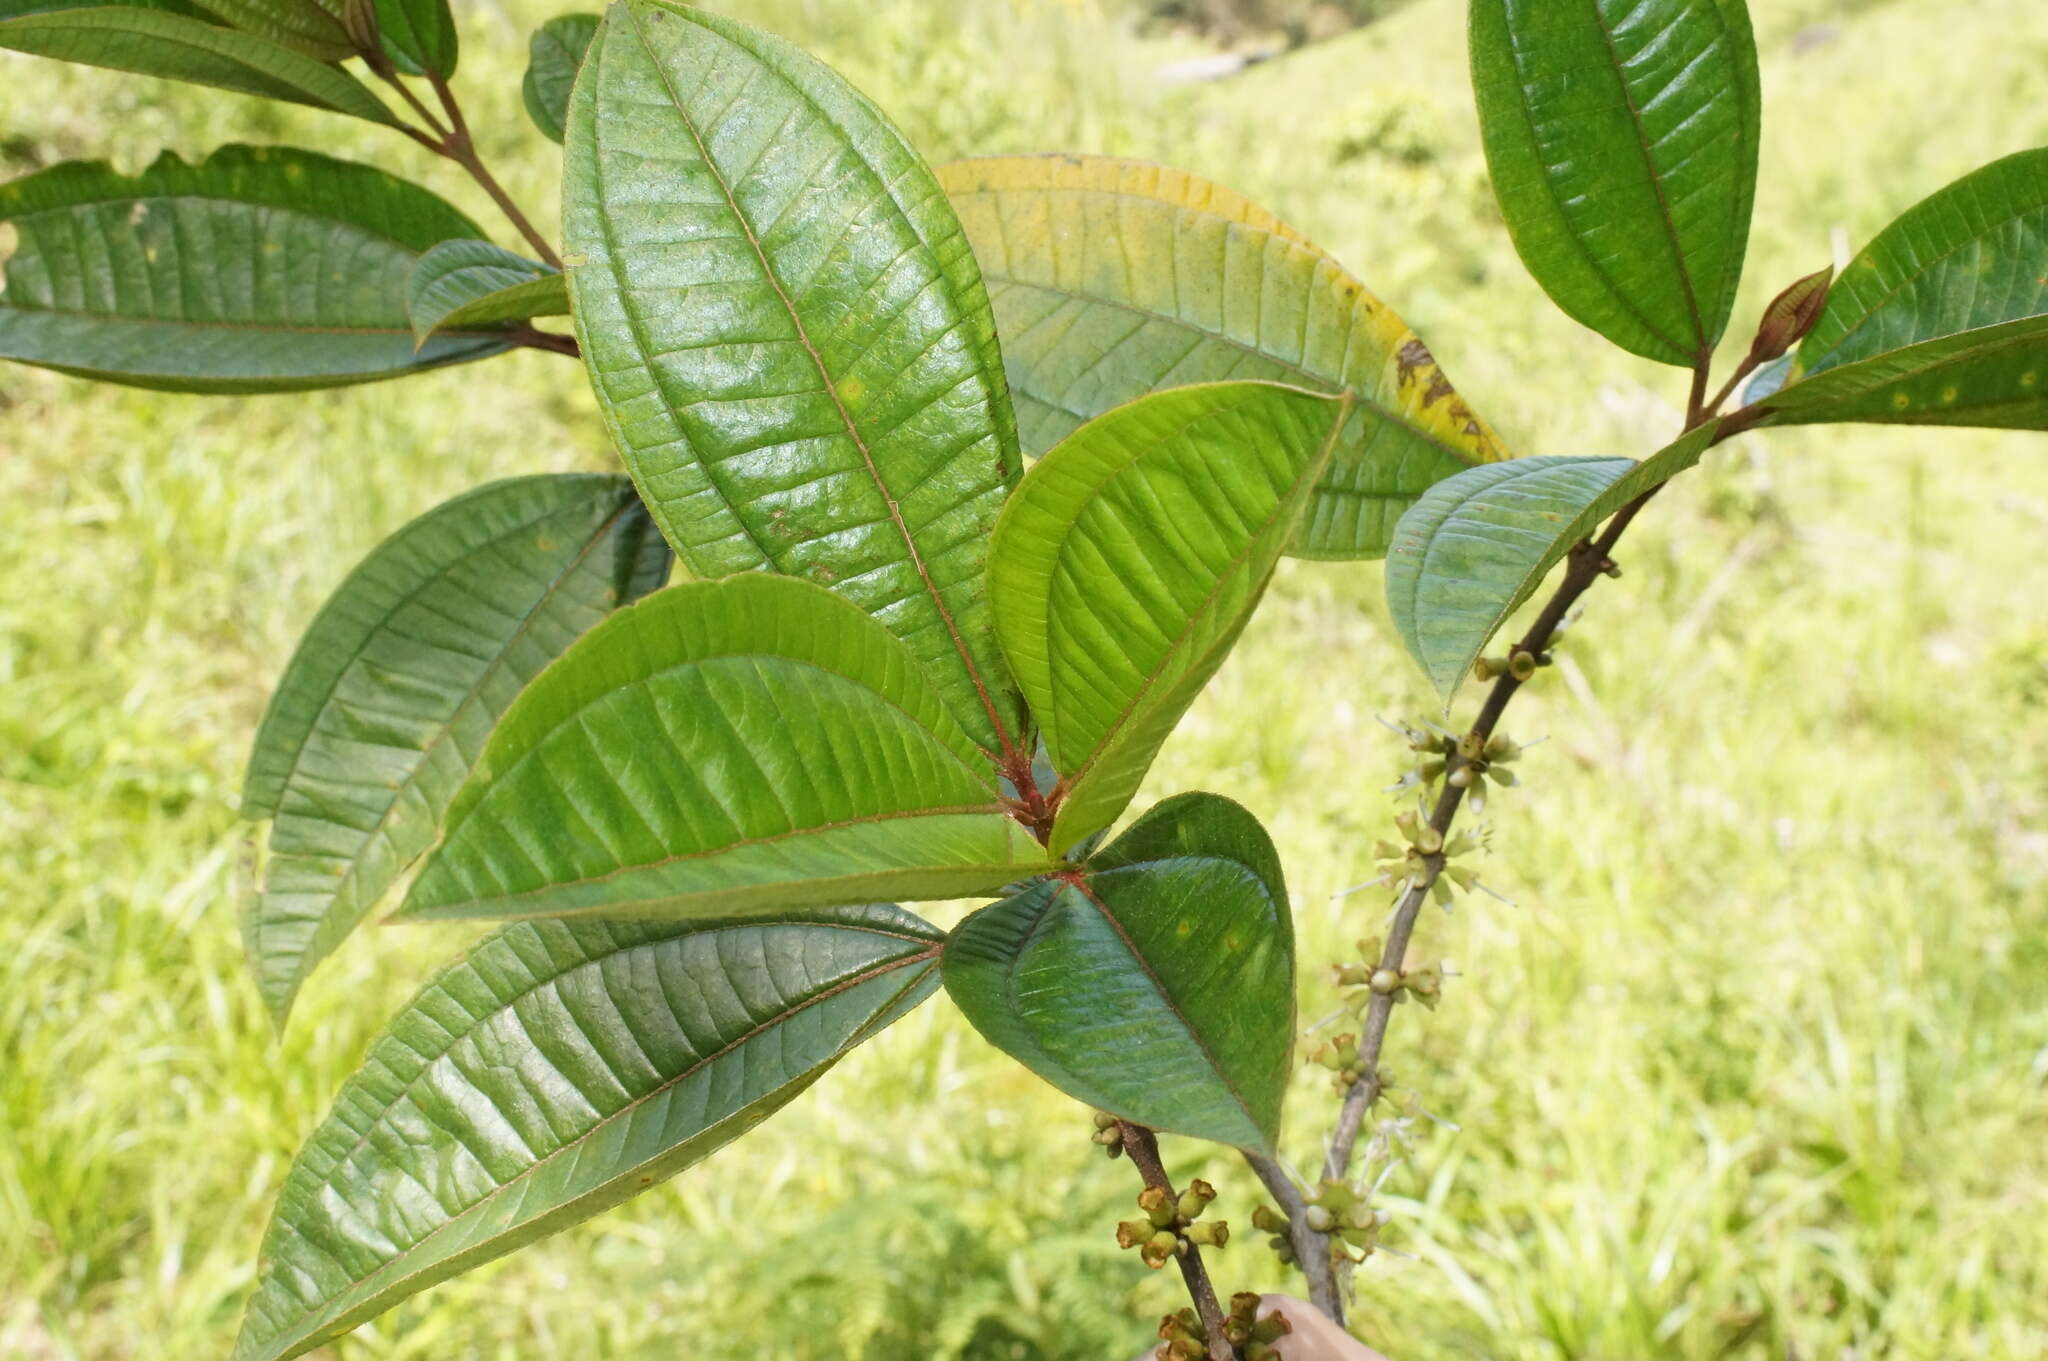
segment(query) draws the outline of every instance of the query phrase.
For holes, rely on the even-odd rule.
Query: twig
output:
[[[461,165],[495,202],[506,217],[532,247],[543,262],[559,271],[562,261],[549,242],[534,226],[491,172],[479,154],[459,104],[444,76],[431,71],[427,77],[448,119],[449,128],[441,147],[441,154]]]
[[[1307,1200],[1287,1172],[1272,1160],[1246,1151],[1244,1158],[1275,1200],[1289,1223],[1289,1238],[1304,1276],[1311,1301],[1341,1322],[1342,1306],[1327,1238],[1315,1232],[1307,1223]]]
[[[1611,552],[1631,521],[1658,489],[1652,489],[1620,509],[1597,540],[1583,541],[1568,553],[1566,576],[1515,649],[1540,657],[1548,648],[1559,624],[1584,592],[1612,566]],[[1369,1107],[1380,1094],[1379,1061],[1396,994],[1374,994],[1366,1014],[1358,1051],[1364,1075],[1347,1091],[1325,1163],[1325,1178],[1338,1181],[1345,1177]],[[1445,863],[1443,854],[1424,857],[1425,874],[1412,881],[1398,903],[1378,967],[1400,972],[1420,911]],[[1472,728],[1482,742],[1492,736],[1511,698],[1525,684],[1510,673],[1496,679]],[[1440,833],[1448,834],[1467,790],[1446,779],[1428,823]]]
[[[1567,554],[1565,575],[1514,650],[1541,658],[1549,648],[1559,627],[1581,596],[1602,576],[1614,572],[1613,550],[1631,522],[1661,487],[1653,487],[1620,509],[1596,538],[1581,541]],[[1374,993],[1365,1014],[1358,1050],[1361,1075],[1347,1090],[1327,1151],[1323,1177],[1334,1182],[1346,1179],[1368,1112],[1384,1090],[1379,1064],[1397,994]],[[1424,873],[1411,879],[1396,905],[1378,968],[1401,972],[1421,909],[1446,863],[1440,852],[1423,857]],[[1482,747],[1493,735],[1510,701],[1525,682],[1508,673],[1501,674],[1489,691],[1471,730]],[[1687,432],[1711,419],[1734,386],[1733,382],[1710,404],[1707,398],[1710,358],[1703,356],[1693,371],[1687,405]],[[1431,812],[1428,825],[1447,838],[1467,790],[1447,778],[1463,760],[1454,750],[1447,757],[1444,785]],[[1341,1322],[1344,1302],[1333,1283],[1323,1295],[1310,1280],[1311,1300]],[[1729,417],[1714,437],[1715,444],[1736,432],[1727,427],[1750,413],[1746,409]]]
[[[580,358],[580,344],[574,336],[543,330],[527,325],[514,329],[509,335],[514,345]]]
[[[358,49],[370,71],[400,96],[425,124],[423,128],[404,123],[397,124],[400,131],[432,152],[461,166],[492,199],[542,261],[559,271],[563,263],[549,242],[541,235],[482,160],[457,99],[444,76],[431,72],[426,76],[446,117],[445,122],[404,82],[381,49],[373,45]]]
[[[1187,1289],[1204,1329],[1211,1361],[1240,1361],[1237,1351],[1225,1337],[1225,1315],[1197,1247],[1188,1242],[1176,1258]],[[1178,1198],[1161,1162],[1156,1136],[1150,1128],[1126,1122],[1119,1122],[1124,1148],[1147,1186],[1163,1189],[1170,1198]]]

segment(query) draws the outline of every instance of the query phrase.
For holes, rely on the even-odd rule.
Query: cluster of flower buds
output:
[[[1363,1262],[1377,1248],[1379,1235],[1389,1218],[1386,1212],[1372,1209],[1368,1195],[1347,1182],[1325,1180],[1309,1200],[1304,1214],[1307,1227],[1329,1238],[1332,1266],[1341,1267]],[[1291,1265],[1298,1260],[1291,1236],[1292,1220],[1269,1205],[1260,1205],[1253,1211],[1253,1227],[1270,1235],[1269,1245],[1283,1263]]]
[[[1117,1117],[1106,1112],[1098,1110],[1093,1113],[1094,1132],[1091,1140],[1105,1149],[1106,1155],[1113,1160],[1125,1153],[1121,1122]]]
[[[1193,1308],[1183,1308],[1176,1313],[1165,1315],[1160,1325],[1158,1335],[1163,1343],[1154,1354],[1156,1361],[1201,1361],[1209,1356],[1207,1331]]]
[[[1285,1316],[1275,1313],[1263,1319],[1258,1317],[1259,1294],[1244,1291],[1232,1297],[1230,1311],[1222,1324],[1225,1338],[1236,1352],[1251,1361],[1278,1361],[1279,1354],[1273,1344],[1293,1330]],[[1154,1355],[1158,1361],[1199,1361],[1209,1355],[1207,1330],[1193,1308],[1184,1308],[1163,1318],[1158,1332],[1163,1344]]]
[[[1253,1210],[1252,1221],[1255,1230],[1271,1235],[1268,1245],[1284,1265],[1296,1264],[1297,1258],[1291,1237],[1291,1222],[1286,1215],[1269,1205],[1261,1204]]]
[[[1433,1011],[1441,995],[1442,970],[1434,964],[1410,970],[1391,968],[1369,962],[1350,962],[1332,966],[1333,981],[1345,994],[1347,1006],[1356,1011],[1365,1011],[1374,996],[1392,996],[1397,1003],[1412,997]],[[1378,938],[1359,941],[1362,958],[1367,961],[1375,960],[1381,953]]]
[[[1330,1070],[1334,1075],[1334,1087],[1341,1095],[1365,1076],[1365,1067],[1359,1049],[1359,1036],[1349,1033],[1334,1036],[1310,1052],[1309,1061]]]
[[[1476,681],[1483,683],[1511,675],[1517,682],[1528,682],[1539,668],[1551,664],[1554,658],[1548,653],[1536,653],[1517,647],[1505,656],[1481,657],[1473,663],[1472,673]]]
[[[1275,1361],[1279,1354],[1273,1344],[1293,1330],[1286,1316],[1274,1313],[1262,1319],[1257,1314],[1261,1296],[1251,1292],[1240,1292],[1232,1296],[1230,1311],[1225,1321],[1224,1329],[1226,1340],[1241,1351],[1249,1361]]]
[[[1138,1203],[1146,1218],[1118,1223],[1117,1242],[1124,1249],[1138,1248],[1145,1265],[1156,1270],[1196,1246],[1224,1247],[1230,1235],[1226,1221],[1197,1222],[1216,1195],[1214,1187],[1197,1178],[1176,1198],[1166,1187],[1148,1187],[1139,1193]]]
[[[1407,841],[1403,846],[1382,840],[1374,847],[1380,871],[1393,885],[1397,895],[1427,882],[1439,904],[1449,907],[1456,891],[1468,892],[1478,886],[1477,874],[1460,860],[1486,849],[1485,833],[1458,832],[1447,839],[1441,831],[1421,819],[1420,813],[1412,809],[1396,817],[1396,824]],[[1496,738],[1510,754],[1504,758],[1510,760],[1521,751],[1504,738]],[[1441,867],[1433,877],[1430,872],[1432,858],[1440,859]],[[1465,765],[1457,774],[1474,768]],[[1398,984],[1390,983],[1386,990],[1391,991]]]
[[[1379,1233],[1388,1221],[1388,1212],[1373,1210],[1367,1195],[1348,1182],[1325,1179],[1309,1202],[1304,1217],[1309,1228],[1330,1236],[1333,1264],[1360,1263],[1372,1254],[1378,1243]]]

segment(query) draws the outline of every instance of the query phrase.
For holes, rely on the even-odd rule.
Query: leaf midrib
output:
[[[792,828],[785,831],[727,842],[704,850],[679,853],[619,867],[597,875],[553,880],[539,887],[488,897],[475,897],[419,909],[401,909],[394,920],[428,919],[447,916],[462,908],[510,902],[536,895],[603,884],[629,874],[656,871],[685,862],[713,859],[747,848],[890,822],[922,818],[991,815],[1007,825],[1010,821],[1000,803],[959,805],[901,810]],[[855,873],[778,882],[817,885],[864,881],[888,875],[962,872],[979,869],[1008,872],[1031,869],[1027,864],[1004,862],[884,866]],[[734,890],[727,888],[696,890],[562,911],[559,907],[547,911],[493,913],[494,917],[509,920],[586,917],[591,915],[616,914],[631,907],[648,906]],[[776,886],[749,884],[746,889]]]
[[[1333,400],[1338,408],[1337,419],[1308,463],[1314,474],[1297,477],[1276,499],[1275,508],[1240,552],[1232,557],[1198,605],[1188,615],[1188,621],[1163,653],[1158,663],[1142,674],[1140,688],[1070,776],[1064,774],[1060,786],[1069,791],[1078,786],[1137,713],[1191,633],[1195,621],[1205,616],[1226,584],[1261,545],[1307,481],[1312,489],[1319,482],[1335,443],[1349,419],[1352,393],[1347,389]],[[1220,411],[1241,409],[1241,405],[1212,408],[1184,421],[1173,433],[1153,443],[1153,449],[1197,424],[1214,417]],[[1235,639],[1224,638],[1212,643],[1196,660],[1199,666],[1220,648],[1227,649]],[[1052,610],[1046,609],[1045,647],[1050,677]],[[1089,502],[1097,501],[1110,479],[1106,478],[1091,491]],[[1113,472],[1112,476],[1138,464],[1141,454]],[[1049,713],[1040,720],[1050,735],[1053,716]],[[1062,540],[1062,557],[1067,541]]]
[[[842,993],[894,971],[936,958],[942,944],[925,940],[926,949],[920,953],[898,957],[868,967],[755,1024],[749,1030],[712,1053],[702,1057],[685,1070],[655,1086],[589,1126],[573,1140],[534,1161],[530,1166],[500,1184],[449,1218],[380,1267],[364,1276],[353,1278],[340,1294],[355,1292],[420,1253],[424,1245],[445,1234],[462,1221],[500,1198],[512,1187],[537,1173],[557,1158],[586,1146],[591,1138],[610,1123],[631,1114],[765,1032]],[[397,1094],[380,1106],[380,1116],[417,1088],[432,1066],[452,1052],[452,1044],[421,1065],[421,1073],[403,1085]],[[554,984],[577,970],[573,969],[538,982],[491,1012],[494,1016],[510,1009],[521,1000]],[[330,1305],[322,1314],[299,1325],[293,1342],[284,1343],[288,1347],[321,1327],[325,1319],[348,1310]],[[918,938],[866,927],[827,922],[793,924],[816,925],[907,940]],[[337,1168],[345,1164],[369,1142],[371,1136],[366,1132],[345,1152],[332,1160]],[[697,1132],[695,1138],[742,1114],[761,1098],[757,1097],[744,1103],[730,1116]],[[413,1271],[401,1274],[394,1285],[422,1274],[436,1262],[430,1262]],[[596,967],[626,951],[615,951],[578,967]],[[273,1338],[263,1351],[267,1355],[277,1355],[279,1339]],[[792,1081],[837,1061],[836,1054]],[[616,1178],[609,1178],[585,1195],[597,1193],[613,1184]],[[278,1227],[299,1234],[297,1226],[281,1218]],[[550,1207],[549,1212],[558,1211],[576,1203],[573,1199]],[[459,1040],[477,1032],[474,1025],[455,1038]],[[331,1180],[323,1176],[318,1185],[331,1187]],[[265,1259],[274,1256],[266,1243]],[[370,1292],[371,1298],[382,1292],[381,1288]],[[884,1007],[894,1005],[894,999]]]
[[[1230,1074],[1219,1061],[1204,1035],[1194,1026],[1154,969],[1151,962],[1137,946],[1124,926],[1092,887],[1085,873],[1077,873],[1069,877],[1063,876],[1063,882],[1077,890],[1100,914],[1141,969],[1166,1008],[1193,1041],[1209,1067],[1227,1091],[1252,1129],[1264,1137],[1264,1132],[1244,1095]],[[1146,861],[1120,868],[1137,869]]]
[[[348,867],[330,894],[319,925],[326,926],[326,913],[352,891],[364,864],[363,850],[388,830],[398,816],[406,793],[419,785],[433,755],[454,731],[457,723],[490,680],[499,674],[514,646],[524,638],[543,607],[555,598],[564,582],[576,573],[638,502],[630,496],[588,538],[576,555],[551,578],[541,594],[521,616],[516,626],[457,703],[451,715],[424,747],[418,749],[418,758],[404,780],[392,790],[387,804],[349,859]],[[363,653],[358,648],[319,703],[315,720],[300,743],[286,774],[279,810],[318,727],[317,720]],[[317,966],[309,953],[302,953],[288,980],[294,994]],[[478,552],[524,533],[553,516],[543,514],[480,546]],[[413,591],[395,608],[401,608],[446,576],[445,571]],[[259,934],[268,923],[259,916],[255,924]],[[267,882],[262,897],[266,902],[271,897]],[[371,904],[360,905],[359,911],[369,911]]]
[[[1611,66],[1630,118],[1630,123],[1658,209],[1658,215],[1680,284],[1693,330],[1695,355],[1708,350],[1707,330],[1663,181],[1663,175],[1656,163],[1642,113],[1619,53],[1614,34],[1600,0],[1587,0],[1608,52]],[[1726,23],[1716,8],[1715,17],[1720,22],[1726,39]]]
[[[1904,291],[1964,250],[1982,244],[1985,239],[2007,225],[2034,214],[2048,212],[2048,201],[2036,203],[2001,218],[1942,252],[1910,267],[1895,286],[1864,307],[1863,314],[1831,343],[1827,352],[1815,361],[1824,367],[1809,368],[1804,376],[1808,377],[1932,341],[1960,336],[2040,315],[2036,312],[1909,342],[1895,349],[1829,363],[1850,339],[1868,325]],[[1875,272],[1877,265],[1874,258],[1870,267]]]
[[[56,11],[22,15],[0,23],[0,33],[13,26],[77,33],[89,31],[124,33],[234,62],[250,73],[250,83],[289,102],[318,101],[311,106],[327,111],[391,125],[394,117],[374,92],[339,70],[264,36],[230,28],[215,30],[227,36],[211,46],[193,34],[177,32],[178,25],[165,25],[171,32],[153,31],[150,23],[124,25],[116,23],[35,23],[68,12]],[[237,38],[275,50],[260,54],[267,59],[298,59],[315,69],[294,71],[289,76],[274,74],[255,65],[250,57],[237,49]],[[337,99],[337,92],[346,90],[351,100],[359,93],[365,105],[353,108]],[[89,3],[85,8],[121,10],[120,0],[104,0],[100,6]],[[309,75],[322,82],[334,76],[332,89],[319,90],[306,80]],[[187,17],[166,11],[136,10],[142,14],[161,14],[176,20]],[[373,107],[380,116],[373,117],[363,111]]]
[[[855,446],[872,483],[885,502],[890,519],[906,547],[910,563],[948,633],[964,669],[976,691],[1001,746],[1011,747],[1011,737],[988,687],[902,513],[898,501],[883,478],[866,441],[845,403],[831,372],[767,254],[754,225],[740,206],[723,169],[713,160],[700,129],[684,105],[681,95],[641,26],[639,7],[629,2],[625,10],[676,115],[697,148],[699,161],[714,180],[792,325],[799,343],[809,356],[847,434]],[[853,138],[793,80],[775,71],[784,87],[842,136],[847,145],[854,145]],[[903,227],[920,248],[926,248],[922,235],[903,213],[892,194],[885,194]],[[775,69],[762,54],[735,42],[766,68]]]
[[[392,602],[385,614],[386,621],[419,600],[422,595],[441,583],[463,559],[473,557],[529,532],[570,507],[560,503],[482,541],[436,571]],[[567,574],[581,565],[595,546],[633,506],[629,500],[608,516],[570,563],[549,582],[536,604],[522,615],[512,635],[485,666],[484,677],[489,676],[530,623],[540,604],[551,598]],[[375,634],[374,629],[324,689],[314,710],[315,718],[295,746],[280,783],[279,803],[298,771],[308,745],[318,730],[318,721]],[[456,715],[477,694],[480,684],[469,689],[455,707]],[[452,719],[421,754],[431,751],[453,723]],[[336,597],[351,584],[345,580]],[[320,622],[320,615],[315,615],[314,626]]]
[[[985,271],[984,278],[1012,288],[1026,288],[1085,304],[1129,313],[1141,319],[1169,322],[1251,357],[1276,365],[1321,395],[1334,397],[1350,390],[1358,407],[1372,412],[1383,422],[1397,426],[1416,439],[1469,466],[1480,466],[1468,454],[1420,427],[1399,411],[1350,387],[1346,379],[1333,380],[1308,368],[1183,318],[1112,298]],[[1084,423],[1093,418],[1038,394],[1034,384],[1026,394]],[[1379,499],[1403,499],[1398,492]],[[1365,498],[1367,493],[1351,493]],[[1227,379],[1223,381],[1262,381]]]

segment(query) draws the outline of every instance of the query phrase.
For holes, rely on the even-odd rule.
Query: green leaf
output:
[[[531,120],[551,141],[563,142],[570,93],[585,54],[602,21],[595,14],[571,13],[549,20],[531,35],[529,66],[522,84],[523,102]]]
[[[0,187],[0,222],[13,223],[19,236],[0,291],[0,356],[83,376],[166,390],[223,393],[292,391],[365,382],[500,353],[507,345],[501,333],[443,334],[416,351],[406,304],[408,279],[419,256],[441,240],[481,236],[477,226],[435,195],[375,169],[283,148],[226,147],[194,166],[167,155],[137,177],[121,177],[102,163],[65,163]]]
[[[198,6],[229,26],[270,39],[322,61],[339,62],[357,54],[341,18],[343,0],[193,0]]]
[[[878,110],[830,71],[785,43],[697,9],[631,0],[615,6],[590,50],[572,101],[565,176],[565,237],[586,262],[568,271],[577,328],[606,423],[658,523],[699,578],[767,568],[821,583],[858,604],[905,640],[956,717],[982,746],[1028,749],[992,633],[984,572],[988,536],[1021,464],[991,311],[970,248],[930,172]]]
[[[1139,399],[1083,426],[1035,465],[1007,506],[995,534],[990,574],[1001,642],[1041,731],[1062,800],[1050,844],[1055,855],[1113,821],[1132,797],[1158,749],[1235,642],[1292,536],[1349,415],[1349,400],[1267,383],[1241,382],[1177,388]]]
[[[1760,125],[1759,61],[1744,0],[1474,0],[1469,16],[1473,81],[1493,184],[1517,250],[1537,281],[1566,313],[1634,354],[1689,369],[1709,354],[1726,328],[1743,265],[1755,189]]]
[[[2048,148],[2017,153],[1971,173],[1916,205],[1879,235],[1838,279],[1820,319],[1800,350],[1795,380],[1767,400],[1768,425],[1855,421],[2048,429]]]
[[[1448,703],[1478,657],[1506,619],[1533,594],[1551,568],[1613,512],[1695,464],[1718,435],[1719,423],[1708,423],[1640,463],[1622,458],[1534,457],[1473,469],[1430,489],[1402,519],[1387,560],[1385,586],[1393,621],[1412,655]]]
[[[261,37],[174,12],[135,5],[60,8],[0,19],[0,47],[65,61],[178,80],[308,105],[391,126],[400,125],[387,107],[355,77],[327,63]]]
[[[1049,862],[1024,828],[1003,812],[990,760],[952,718],[905,647],[859,608],[820,588],[784,577],[749,574],[660,591],[594,628],[533,683],[504,716],[447,818],[445,837],[420,872],[400,917],[737,916],[895,896],[939,899],[990,893]]]
[[[0,0],[0,20],[8,20],[29,15],[46,14],[69,10],[100,8],[112,3],[122,7],[169,13],[212,22],[206,12],[188,0]]]
[[[569,312],[566,281],[558,271],[477,239],[443,242],[421,257],[409,278],[409,306],[415,338],[422,343],[437,330],[463,330]]]
[[[1067,1094],[1135,1123],[1267,1152],[1276,1145],[1290,1068],[1294,1021],[1294,940],[1284,883],[1272,842],[1249,811],[1220,796],[1196,792],[1158,804],[1083,869],[1068,870],[974,913],[953,932],[942,956],[947,991],[984,1037]]]
[[[1059,155],[972,159],[937,171],[973,244],[993,300],[1026,449],[1048,450],[1085,421],[1159,388],[1230,379],[1265,379],[1332,393],[1350,387],[1360,401],[1289,552],[1311,558],[1380,558],[1399,514],[1428,486],[1469,466],[1506,457],[1496,438],[1452,387],[1419,337],[1335,261],[1276,218],[1227,189],[1179,170],[1113,158]]]
[[[300,1154],[281,1189],[235,1361],[283,1361],[336,1338],[414,1293],[612,1207],[703,1159],[795,1098],[847,1051],[922,1000],[936,983],[937,932],[899,909],[869,905],[762,924],[520,923],[491,936],[430,984],[397,1016]]]
[[[274,817],[262,888],[243,924],[251,963],[266,1001],[281,1023],[303,981],[433,843],[446,810],[497,720],[525,685],[584,632],[619,606],[663,585],[670,556],[624,477],[544,474],[495,483],[448,502],[409,524],[378,547],[339,588],[310,626],[274,695],[254,747],[241,807],[245,817]]]
[[[382,47],[398,69],[408,75],[436,74],[445,77],[455,74],[459,50],[458,34],[448,0],[376,0],[376,10]]]

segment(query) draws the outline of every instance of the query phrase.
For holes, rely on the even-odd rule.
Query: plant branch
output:
[[[430,72],[427,78],[447,117],[448,131],[442,142],[441,154],[461,165],[494,201],[507,219],[521,234],[543,262],[559,271],[562,261],[549,242],[533,225],[481,158],[457,99],[444,76]]]
[[[1270,1158],[1244,1151],[1243,1157],[1278,1204],[1279,1210],[1288,1220],[1290,1242],[1305,1280],[1311,1301],[1341,1323],[1343,1316],[1343,1306],[1327,1239],[1310,1227],[1307,1221],[1308,1202],[1288,1173]]]
[[[1184,1249],[1176,1258],[1188,1292],[1204,1328],[1211,1361],[1240,1361],[1237,1351],[1225,1336],[1225,1315],[1201,1257],[1199,1247],[1184,1241]],[[1163,1189],[1170,1197],[1178,1198],[1161,1162],[1156,1134],[1146,1127],[1120,1120],[1119,1125],[1124,1148],[1147,1186]]]
[[[461,166],[488,195],[543,262],[558,270],[563,266],[558,254],[531,222],[481,158],[457,99],[444,76],[431,72],[426,76],[445,115],[445,122],[400,77],[380,48],[373,46],[358,49],[370,71],[397,93],[425,124],[424,129],[400,122],[399,130],[429,150]]]
[[[1565,576],[1515,649],[1540,657],[1548,648],[1566,614],[1592,584],[1613,569],[1612,550],[1631,521],[1658,489],[1653,488],[1618,511],[1598,539],[1579,542],[1568,555]],[[1325,1176],[1333,1181],[1345,1178],[1368,1109],[1381,1093],[1379,1062],[1396,995],[1375,993],[1366,1013],[1358,1050],[1364,1074],[1347,1092],[1325,1162]],[[1421,909],[1445,863],[1443,854],[1425,856],[1425,875],[1411,882],[1399,901],[1378,968],[1400,971]],[[1471,730],[1483,741],[1493,734],[1509,702],[1525,682],[1505,673],[1495,681]],[[1446,779],[1428,821],[1440,833],[1448,834],[1467,791]],[[1453,769],[1463,759],[1452,753],[1448,759]]]
[[[1752,351],[1733,372],[1728,380],[1702,412],[1702,418],[1710,417],[1719,412],[1741,383],[1765,363]]]
[[[1540,659],[1546,654],[1569,611],[1601,576],[1618,574],[1612,553],[1630,523],[1661,487],[1652,487],[1619,510],[1596,538],[1579,541],[1567,554],[1565,575],[1513,650]],[[1379,1065],[1397,993],[1373,993],[1365,1014],[1358,1049],[1361,1075],[1346,1092],[1323,1166],[1325,1180],[1346,1179],[1367,1115],[1385,1088]],[[1401,973],[1419,915],[1447,861],[1440,851],[1423,857],[1424,873],[1410,879],[1398,901],[1377,968]],[[1482,747],[1494,734],[1511,700],[1526,682],[1509,672],[1495,679],[1470,730]],[[1431,811],[1428,825],[1447,838],[1468,790],[1448,778],[1466,760],[1455,751],[1448,753],[1443,786]],[[1743,375],[1738,374],[1710,404],[1706,399],[1708,363],[1704,358],[1693,372],[1687,407],[1687,432],[1711,419]],[[1326,1298],[1310,1278],[1311,1300],[1341,1322],[1343,1318],[1342,1294],[1331,1284]],[[1328,1236],[1322,1237],[1321,1253],[1327,1260]],[[1305,1264],[1310,1258],[1296,1247]]]
[[[581,357],[580,343],[571,335],[541,330],[530,325],[522,325],[511,332],[512,344],[573,357]]]

